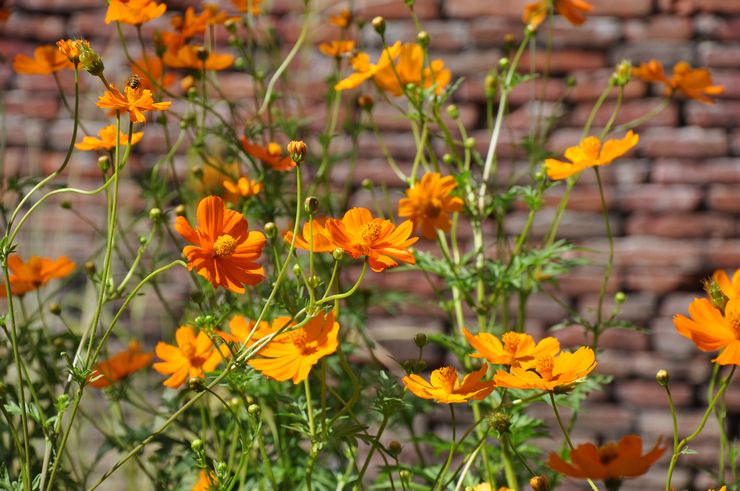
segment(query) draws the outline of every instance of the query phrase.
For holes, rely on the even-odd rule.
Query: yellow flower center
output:
[[[451,394],[453,392],[456,385],[459,381],[457,372],[455,368],[451,366],[443,366],[436,371],[444,389]]]
[[[194,358],[196,351],[195,347],[193,343],[188,342],[180,346],[180,350],[184,357],[185,357],[190,360]]]
[[[618,445],[614,442],[609,442],[603,446],[599,448],[599,460],[603,465],[607,465],[619,457]]]
[[[380,236],[381,228],[380,224],[374,220],[371,222],[366,224],[362,227],[360,235],[365,244],[369,246],[373,244],[378,238]]]
[[[236,248],[237,244],[236,240],[232,236],[228,234],[224,234],[219,236],[213,244],[213,255],[220,257],[226,257],[231,256]]]
[[[517,351],[520,340],[520,334],[513,332],[506,332],[501,338],[504,345],[504,350],[508,353],[513,354]]]
[[[552,373],[554,366],[554,358],[549,354],[543,354],[537,358],[535,364],[537,373],[545,380],[552,380]]]
[[[425,215],[430,218],[435,218],[439,215],[442,210],[443,205],[441,201],[437,198],[432,198],[426,203],[424,211]]]
[[[737,305],[737,302],[731,301],[726,304],[725,310],[725,317],[729,325],[735,332],[736,337],[740,338],[740,309]]]
[[[309,355],[317,351],[316,347],[307,345],[307,335],[304,329],[299,329],[290,333],[290,338],[294,345],[300,352],[303,356]]]
[[[280,145],[274,142],[270,142],[267,146],[266,150],[269,155],[273,157],[279,157],[282,153],[282,149]]]

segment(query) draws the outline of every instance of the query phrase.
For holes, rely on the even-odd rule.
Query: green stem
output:
[[[455,451],[456,445],[456,420],[455,416],[454,407],[450,402],[449,406],[451,419],[452,435],[452,441],[450,444],[450,450],[444,465],[437,477],[436,481],[439,487],[437,489],[440,491],[442,491],[445,478],[447,472],[449,468]]]

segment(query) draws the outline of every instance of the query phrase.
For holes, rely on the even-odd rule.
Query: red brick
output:
[[[558,237],[571,239],[591,237],[600,233],[604,228],[602,213],[595,213],[568,211],[563,215],[558,232]],[[543,237],[549,230],[554,214],[554,210],[546,210],[536,214],[531,231],[532,237]],[[521,211],[509,214],[505,224],[506,231],[511,235],[516,235],[522,230],[528,217],[528,212]],[[614,233],[618,233],[621,228],[621,221],[617,215],[610,217],[610,222]]]
[[[616,394],[620,400],[637,407],[642,411],[647,407],[668,407],[668,399],[665,389],[654,380],[636,380],[632,381],[620,381],[616,384]],[[691,387],[687,384],[675,383],[671,383],[671,393],[674,403],[679,406],[683,406],[690,405],[693,399],[693,392]]]
[[[455,51],[457,56],[464,53],[463,49],[469,45],[471,41],[471,34],[470,29],[467,23],[460,21],[447,20],[445,21],[428,21],[423,24],[424,31],[427,32],[430,38],[430,49],[437,51]],[[410,23],[388,23],[386,36],[390,39],[415,40],[418,31],[414,25]]]
[[[740,240],[734,239],[725,239],[721,240],[716,240],[708,241],[705,248],[707,267],[707,273],[710,273],[712,269],[721,267],[728,268],[737,268],[740,264]]]
[[[563,18],[559,16],[555,18],[552,34],[552,42],[554,47],[581,47],[586,46],[590,48],[606,48],[619,39],[621,35],[620,23],[615,19],[592,17],[586,23],[579,26],[575,26]],[[544,28],[538,31],[538,37],[544,44],[549,35]]]
[[[623,0],[618,2],[614,2],[610,0],[592,0],[590,3],[594,6],[593,15],[598,15],[624,17],[644,17],[652,12],[652,0]]]
[[[715,210],[735,212],[740,211],[740,201],[737,197],[737,190],[735,186],[733,186],[722,184],[714,184],[710,186],[707,201],[709,207]]]
[[[661,183],[686,183],[699,184],[716,182],[727,183],[740,182],[740,163],[739,159],[719,158],[698,162],[694,160],[666,159],[659,159],[654,162],[652,172],[652,180]]]
[[[692,241],[667,239],[644,236],[634,236],[632,237],[620,237],[615,239],[616,263],[621,266],[629,266],[643,268],[649,267],[658,268],[662,267],[671,268],[677,271],[696,271],[702,262],[699,256],[700,245]]]
[[[453,17],[473,18],[481,16],[509,17],[513,18],[520,19],[525,6],[532,0],[513,0],[505,2],[483,2],[475,0],[462,1],[444,2],[445,11],[448,16]]]
[[[581,50],[570,49],[561,51],[555,51],[551,53],[546,53],[543,51],[538,51],[534,59],[534,69],[538,71],[542,71],[548,68],[551,74],[560,74],[576,70],[592,70],[601,68],[607,65],[607,61],[603,53],[599,52]],[[532,59],[529,51],[525,51],[521,59],[520,66],[523,71],[528,71],[532,65]]]
[[[15,39],[25,39],[30,38],[36,41],[41,41],[51,44],[55,43],[58,39],[65,37],[64,19],[60,17],[41,15],[30,15],[19,12],[13,12],[11,20],[0,24],[0,36],[4,36]]]
[[[655,99],[637,99],[624,102],[620,107],[615,123],[617,125],[628,123],[644,116],[649,110],[648,108],[656,107],[661,104],[661,100]],[[641,126],[641,128],[652,126],[676,126],[678,122],[678,105],[672,104]],[[584,126],[589,117],[593,108],[593,104],[579,104],[573,111],[570,116],[569,121],[573,126]],[[608,101],[598,110],[592,124],[603,127],[611,117],[615,108],[616,103]]]
[[[734,47],[724,45],[714,42],[704,42],[699,45],[699,57],[701,65],[712,67],[717,67],[734,68],[740,65],[740,55]]]
[[[687,103],[685,109],[687,122],[692,125],[696,125],[704,127],[726,127],[733,128],[740,125],[740,102],[728,100],[718,104],[710,105],[692,101]]]
[[[728,148],[728,140],[725,132],[718,129],[706,129],[693,126],[681,128],[649,128],[639,134],[641,138],[638,147],[643,154],[655,157],[680,157],[684,158],[695,157],[710,157],[726,155]]]
[[[659,15],[650,17],[646,19],[634,20],[625,21],[624,30],[625,36],[629,42],[641,41],[664,40],[687,40],[691,38],[693,34],[693,25],[691,19],[674,16]]]
[[[662,214],[638,213],[629,218],[626,225],[626,233],[630,235],[651,235],[675,238],[733,237],[737,232],[737,222],[730,214],[710,213],[687,214],[669,213]]]
[[[657,268],[647,267],[639,269],[631,269],[624,274],[625,278],[625,288],[631,290],[646,291],[663,294],[682,288],[690,287],[695,283],[696,279],[695,275],[691,272],[683,272],[674,268]]]
[[[656,295],[649,293],[636,293],[627,295],[627,299],[620,307],[619,319],[627,320],[634,323],[639,327],[647,321],[651,320],[656,306]],[[645,333],[633,330],[615,329],[610,329],[608,339],[615,342],[612,348],[641,350],[648,349],[648,339]],[[581,296],[579,304],[579,312],[592,317],[598,304],[598,295],[595,291],[589,294]],[[610,315],[615,306],[614,295],[606,294],[601,312]],[[618,346],[624,336],[624,346]]]
[[[644,184],[638,187],[627,189],[621,193],[619,201],[622,209],[632,211],[690,211],[696,209],[701,203],[703,196],[702,190],[693,186],[654,184]]]
[[[722,85],[724,88],[724,92],[717,97],[720,99],[735,99],[740,98],[740,73],[733,71],[712,70],[713,82],[718,85]]]
[[[355,3],[355,10],[359,16],[369,20],[376,16],[381,15],[386,18],[390,19],[399,18],[411,18],[411,14],[404,2],[398,2],[394,0],[360,0]],[[414,4],[414,11],[417,16],[422,19],[430,19],[439,17],[440,12],[439,7],[439,3],[435,0],[416,0]]]
[[[685,360],[696,354],[696,347],[690,340],[679,335],[675,328],[672,318],[658,318],[650,325],[653,332],[654,349],[659,354],[666,357],[668,359]]]
[[[575,77],[576,84],[569,95],[568,100],[575,102],[587,102],[593,105],[596,101],[607,88],[610,79],[613,73],[613,68],[598,70],[579,71],[569,74]],[[624,94],[625,99],[640,97],[645,96],[648,87],[641,81],[637,80],[633,80],[625,87]],[[618,94],[618,90],[612,90],[609,95],[609,99],[615,99]]]
[[[484,48],[495,46],[500,47],[505,44],[505,36],[510,35],[515,36],[517,42],[521,42],[523,35],[523,31],[520,26],[508,19],[497,16],[486,17],[484,16],[476,16],[468,21],[468,28],[476,46]]]

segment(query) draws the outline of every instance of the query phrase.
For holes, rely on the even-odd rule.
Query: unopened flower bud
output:
[[[524,30],[525,36],[529,37],[533,37],[536,33],[538,28],[538,26],[530,23],[531,24],[526,25]]]
[[[203,440],[199,439],[196,439],[191,442],[191,449],[196,453],[200,453],[202,452],[204,448],[204,444]]]
[[[630,81],[632,73],[632,63],[628,60],[622,60],[617,66],[614,75],[616,85],[620,87],[624,87]]]
[[[499,67],[503,70],[507,69],[510,63],[510,60],[506,57],[501,57],[503,58],[499,59]]]
[[[80,52],[79,60],[81,68],[94,76],[100,76],[104,70],[104,64],[99,54],[88,45],[90,44],[80,41],[78,43],[78,48]]]
[[[424,48],[428,47],[430,41],[430,37],[426,31],[420,31],[417,35],[417,43],[423,48]]]
[[[516,38],[513,34],[509,33],[507,33],[504,37],[504,43],[503,48],[505,53],[512,51],[516,43]]]
[[[314,275],[307,278],[307,282],[309,287],[314,289],[321,285],[321,281],[320,276]]]
[[[295,264],[293,267],[293,272],[296,277],[300,277],[302,273],[302,269],[300,265],[299,264]]]
[[[198,377],[192,377],[188,382],[188,388],[194,392],[198,393],[202,392],[206,389],[205,384],[203,379]]]
[[[234,68],[238,70],[244,70],[246,67],[246,60],[242,57],[237,57],[234,62]]]
[[[389,443],[388,450],[389,454],[393,457],[397,456],[401,453],[402,449],[402,445],[398,441],[394,440]]]
[[[620,291],[615,294],[614,299],[614,300],[616,304],[622,304],[626,301],[628,297],[627,296],[624,292]]]
[[[149,219],[154,222],[156,222],[160,220],[162,214],[161,209],[154,207],[156,208],[152,208],[149,212]]]
[[[163,57],[167,50],[167,46],[160,31],[155,31],[153,38],[153,42],[156,56],[159,58]]]
[[[566,78],[566,86],[570,88],[575,87],[577,84],[577,80],[574,76],[570,76]]]
[[[277,232],[277,226],[272,222],[267,222],[264,226],[264,232],[267,238],[273,238],[276,236]]]
[[[107,173],[110,168],[110,160],[108,156],[100,156],[98,159],[98,166],[101,170],[103,173]]]
[[[456,120],[459,116],[459,109],[456,105],[452,104],[449,104],[446,109],[447,115],[451,118]]]
[[[49,305],[49,312],[54,315],[58,316],[61,314],[62,310],[61,305],[57,303],[53,303]]]
[[[95,263],[91,261],[88,261],[84,263],[84,268],[88,275],[93,276],[96,272],[96,267]]]
[[[66,200],[65,200],[60,203],[61,208],[66,209],[68,210],[72,208],[72,204],[70,201]]]
[[[250,404],[247,410],[250,415],[257,417],[259,417],[261,413],[261,407],[257,404]]]
[[[315,215],[319,208],[319,199],[314,196],[309,196],[304,202],[304,209],[306,213],[312,216]]]
[[[187,89],[186,94],[187,98],[194,101],[198,94],[197,88],[193,85],[194,86],[191,86]]]
[[[400,471],[399,472],[399,477],[402,481],[409,482],[412,476],[411,472],[405,469]]]
[[[511,420],[510,416],[506,413],[502,411],[497,411],[489,414],[489,423],[491,427],[501,434],[508,433],[510,429],[511,424]]]
[[[485,94],[488,99],[492,98],[495,96],[497,89],[498,76],[496,72],[489,72],[486,76],[484,80],[484,84]]]
[[[343,259],[345,252],[343,248],[339,247],[332,251],[332,256],[335,261],[340,261]]]
[[[228,471],[228,467],[226,463],[224,462],[219,462],[215,467],[216,473],[221,475],[225,475]]]
[[[415,344],[418,348],[423,349],[428,343],[428,339],[425,333],[419,333],[414,336],[413,340]]]
[[[464,143],[464,147],[467,149],[471,150],[475,148],[476,144],[476,139],[473,137],[469,137],[465,139]]]
[[[297,164],[299,164],[304,161],[308,150],[307,145],[301,140],[293,140],[288,143],[287,148],[289,154],[292,160]]]
[[[535,476],[530,479],[530,485],[534,491],[549,491],[550,489],[549,483],[548,479],[544,476],[538,475],[540,476]]]
[[[386,25],[384,18],[381,16],[376,16],[376,17],[372,19],[371,23],[376,32],[381,36],[384,36]]]
[[[373,109],[374,101],[372,97],[368,95],[362,95],[357,98],[357,105],[359,108],[369,112]]]
[[[451,154],[447,153],[445,153],[442,157],[442,159],[444,163],[449,165],[453,163],[454,162],[454,158]]]
[[[373,186],[373,182],[369,179],[366,178],[362,180],[361,184],[362,188],[363,188],[367,190],[372,190]]]
[[[663,386],[667,386],[670,380],[670,377],[668,371],[661,369],[656,374],[656,380],[659,384]]]
[[[199,60],[204,62],[208,59],[209,55],[209,54],[208,50],[204,47],[200,46],[196,46],[195,51],[196,55]]]
[[[711,302],[713,306],[719,310],[724,313],[725,308],[727,303],[729,299],[722,290],[719,284],[713,279],[709,279],[704,282],[704,289]]]
[[[236,32],[236,31],[238,27],[238,22],[233,18],[229,18],[231,19],[227,19],[224,23],[224,26],[227,30],[228,31],[232,33]]]

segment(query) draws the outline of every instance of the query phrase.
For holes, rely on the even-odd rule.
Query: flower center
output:
[[[267,152],[270,156],[275,157],[279,157],[282,153],[282,149],[280,145],[274,142],[270,142],[267,146]]]
[[[437,370],[437,373],[442,386],[447,392],[452,393],[455,387],[458,382],[458,376],[457,372],[455,368],[451,366],[443,366]]]
[[[194,357],[196,352],[195,347],[193,343],[188,342],[180,346],[180,350],[184,357],[185,356],[188,360],[192,360]]]
[[[219,236],[213,244],[213,255],[220,257],[226,257],[231,256],[236,248],[237,244],[236,240],[232,236],[228,234],[224,234]]]
[[[380,235],[381,230],[381,226],[375,221],[366,224],[362,227],[360,235],[367,246],[371,245],[377,240]]]
[[[427,217],[431,218],[435,218],[439,215],[442,210],[442,202],[437,198],[433,198],[429,200],[425,206],[424,212]]]
[[[502,335],[502,339],[504,346],[504,350],[508,353],[513,354],[517,352],[518,346],[520,342],[520,337],[518,333],[512,332],[508,332]]]
[[[599,448],[599,460],[603,465],[607,465],[611,462],[615,460],[619,457],[618,446],[615,442],[609,442],[603,446]]]
[[[300,352],[303,356],[309,355],[316,352],[317,348],[312,346],[308,346],[307,341],[307,335],[304,329],[299,329],[290,333],[290,338],[294,345]]]
[[[536,358],[535,364],[537,373],[545,380],[552,380],[552,373],[554,366],[554,360],[551,354],[544,354]]]
[[[725,316],[731,328],[735,331],[735,335],[740,339],[740,309],[736,308],[726,308],[725,312]]]

